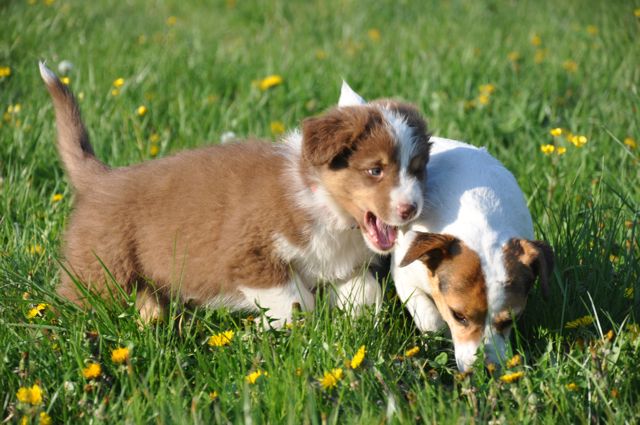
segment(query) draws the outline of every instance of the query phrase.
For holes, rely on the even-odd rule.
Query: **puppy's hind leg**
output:
[[[243,295],[248,303],[252,306],[266,309],[265,314],[269,320],[271,326],[275,328],[280,328],[284,326],[286,322],[291,322],[293,313],[294,305],[299,306],[302,311],[312,311],[315,307],[315,297],[299,278],[292,277],[287,283],[280,285],[267,288],[243,287],[238,289]]]

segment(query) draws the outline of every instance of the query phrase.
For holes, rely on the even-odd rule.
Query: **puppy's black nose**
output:
[[[397,207],[397,212],[401,219],[406,220],[410,219],[411,218],[415,215],[417,208],[416,204],[412,203],[411,204],[405,203],[400,203]]]

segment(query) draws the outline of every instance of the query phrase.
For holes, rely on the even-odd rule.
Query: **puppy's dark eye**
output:
[[[411,173],[417,176],[422,176],[425,171],[425,166],[424,159],[421,157],[417,156],[412,159],[410,163],[409,168],[410,173]]]
[[[451,310],[451,313],[454,319],[458,322],[464,326],[468,326],[468,322],[467,318],[463,315],[453,310]]]
[[[366,170],[366,171],[370,176],[377,177],[382,177],[383,173],[383,171],[381,167],[374,167],[372,168]]]

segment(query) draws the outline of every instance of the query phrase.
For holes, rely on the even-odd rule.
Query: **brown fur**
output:
[[[159,288],[180,287],[180,292],[198,304],[221,293],[233,293],[235,286],[266,287],[277,285],[287,280],[289,267],[275,256],[270,236],[275,232],[285,235],[292,243],[302,245],[306,242],[303,230],[309,218],[293,204],[280,180],[285,159],[271,144],[260,142],[247,142],[242,144],[209,147],[130,167],[116,169],[101,178],[95,190],[80,194],[68,228],[65,250],[66,261],[81,280],[97,285],[104,280],[104,270],[99,258],[118,281],[130,292],[132,284],[147,279],[153,281]],[[68,294],[69,277],[65,275],[59,291]]]
[[[403,267],[419,259],[427,266],[431,290],[430,294],[442,317],[448,324],[456,342],[477,341],[481,338],[488,307],[487,302],[485,281],[478,255],[461,241],[451,235],[419,232],[399,265]],[[455,318],[453,312],[465,319],[465,324]]]
[[[95,158],[77,106],[70,91],[45,68],[40,69],[54,102],[60,152],[76,192],[75,208],[65,234],[63,268],[101,296],[118,292],[109,287],[114,281],[127,292],[139,290],[138,307],[146,318],[158,317],[164,298],[176,292],[183,300],[205,305],[220,296],[225,299],[242,298],[237,287],[270,288],[285,284],[290,280],[292,264],[283,258],[274,236],[283,237],[289,245],[302,249],[308,244],[315,218],[314,212],[300,205],[292,187],[292,158],[296,158],[295,147],[256,141],[202,148],[124,168],[110,169]],[[350,213],[356,221],[362,219],[365,210],[370,209],[384,218],[390,189],[398,174],[396,148],[378,110],[369,106],[334,109],[323,116],[303,122],[302,158],[297,158],[302,180],[312,192],[315,184],[321,184],[340,207]],[[79,304],[83,304],[83,298],[69,274],[64,272],[58,290],[61,295]],[[366,168],[384,166],[385,176],[376,179],[366,174]]]
[[[548,282],[554,266],[554,257],[552,249],[546,242],[540,241],[532,241],[514,238],[508,241],[503,248],[504,258],[504,262],[507,273],[508,279],[507,291],[514,296],[526,299],[536,279],[539,278],[542,291],[545,298],[549,297],[549,286]]]
[[[306,119],[303,123],[304,145],[303,160],[307,168],[320,167],[320,174],[329,192],[356,220],[361,227],[365,211],[371,211],[387,223],[392,222],[391,203],[389,197],[391,190],[399,182],[399,149],[385,125],[382,113],[375,107],[344,107],[335,109],[320,117]],[[409,114],[417,143],[413,172],[421,178],[424,169],[428,161],[430,144],[425,122],[415,108],[409,105],[396,103],[395,107],[403,113]],[[367,174],[367,170],[375,167],[381,167],[384,174],[380,177],[374,177]]]

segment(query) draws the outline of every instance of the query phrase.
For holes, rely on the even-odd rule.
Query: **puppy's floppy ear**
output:
[[[415,232],[415,236],[411,242],[408,249],[400,263],[400,267],[404,267],[419,259],[423,261],[428,268],[434,273],[440,264],[447,256],[451,255],[451,250],[458,239],[450,235],[433,233]]]
[[[377,125],[382,126],[383,118],[380,112],[372,108],[364,107],[345,107],[334,109],[319,117],[307,118],[302,122],[303,142],[303,158],[315,166],[331,163],[334,158],[343,153],[348,152],[353,149],[357,141],[370,133]]]
[[[554,267],[554,254],[550,245],[544,241],[520,239],[511,239],[508,244],[508,253],[516,258],[516,260],[530,269],[534,276],[539,279],[542,292],[544,298],[548,300],[549,294],[549,279]]]

